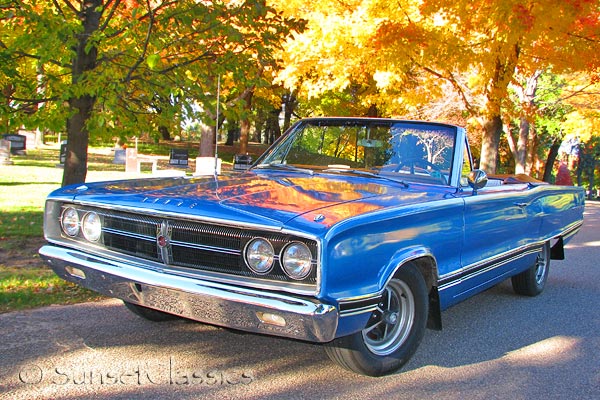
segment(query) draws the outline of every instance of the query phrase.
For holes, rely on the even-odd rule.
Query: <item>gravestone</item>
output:
[[[114,154],[113,164],[119,164],[123,165],[126,164],[126,149],[116,148],[115,147]]]
[[[189,154],[187,149],[171,149],[170,154],[169,165],[171,166],[182,167],[187,168],[188,166]]]
[[[59,164],[60,166],[64,166],[67,156],[67,141],[65,140],[66,141],[62,141],[60,147],[59,160]]]
[[[26,155],[26,136],[18,134],[4,134],[2,139],[10,141],[11,145],[10,151],[12,155]]]
[[[247,170],[251,166],[253,161],[251,156],[247,154],[238,154],[233,157],[235,158],[234,159],[233,170],[238,171],[242,171]]]
[[[10,156],[11,142],[7,140],[2,139],[1,141],[0,139],[0,165],[10,165],[14,163],[10,160]]]
[[[127,173],[135,173],[139,172],[138,169],[138,158],[137,149],[133,148],[127,148],[126,151],[126,158],[125,169]]]

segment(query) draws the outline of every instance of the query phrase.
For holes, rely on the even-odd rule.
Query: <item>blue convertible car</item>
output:
[[[474,169],[464,128],[444,124],[384,119],[346,118],[313,118],[296,122],[247,172],[210,177],[164,178],[96,183],[62,188],[48,196],[45,213],[45,233],[48,243],[39,252],[60,277],[123,301],[130,310],[149,320],[161,320],[177,316],[235,329],[322,343],[330,358],[344,367],[365,375],[379,376],[399,370],[416,350],[427,327],[441,329],[441,311],[508,278],[518,294],[535,296],[544,290],[551,258],[564,258],[563,245],[581,228],[585,195],[581,188],[553,186],[520,176],[493,177]]]

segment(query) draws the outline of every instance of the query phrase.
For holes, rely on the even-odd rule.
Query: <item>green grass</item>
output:
[[[99,295],[76,285],[64,281],[47,268],[0,267],[0,313],[8,312],[56,304],[69,304],[100,299]]]
[[[37,254],[38,249],[43,242],[43,211],[46,196],[52,191],[60,187],[63,170],[56,167],[58,160],[58,150],[50,149],[28,151],[28,155],[11,157],[13,165],[3,167],[0,176],[0,313],[26,309],[55,304],[67,304],[98,299],[99,295],[58,278],[49,268],[44,265]]]
[[[59,159],[59,146],[26,151],[27,155],[10,157],[14,165],[3,166],[0,172],[0,313],[8,312],[54,304],[67,304],[95,300],[101,297],[93,292],[60,279],[41,261],[37,251],[43,243],[43,214],[45,199],[50,192],[60,187],[62,181],[63,169],[57,166]],[[126,179],[132,177],[125,174],[123,165],[116,165],[112,163],[114,156],[109,145],[97,148],[90,148],[88,155],[88,181]],[[190,159],[194,159],[198,152],[198,144],[181,142],[154,144],[138,143],[139,154],[168,156],[171,147],[189,148]],[[219,155],[225,163],[231,162],[237,152],[238,146],[219,146]],[[265,150],[266,145],[250,144],[249,151],[255,158]]]

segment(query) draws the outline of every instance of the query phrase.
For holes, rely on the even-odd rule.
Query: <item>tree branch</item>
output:
[[[99,30],[103,33],[112,19],[116,11],[116,10],[121,3],[121,0],[116,0],[110,9],[109,13],[108,14],[105,19],[104,23],[99,27]],[[110,0],[104,5],[104,10],[106,10],[110,5],[110,4],[114,1]]]
[[[428,67],[420,65],[416,63],[418,65],[425,71],[441,79],[443,79],[451,83],[463,101],[467,110],[473,115],[477,115],[477,112],[468,99],[465,92],[460,85],[456,80],[452,74],[450,74],[447,76],[432,69]]]
[[[69,0],[62,0],[65,5],[75,14],[78,15],[81,11],[76,8]],[[59,9],[60,13],[63,17],[66,17],[63,10],[60,6],[56,0],[52,0],[55,6]]]
[[[146,57],[146,55],[154,23],[154,13],[151,7],[149,0],[147,0],[146,3],[148,10],[149,21],[145,39],[144,41],[142,53],[139,56],[135,63],[130,67],[126,77],[124,79],[125,82],[129,82],[134,72],[138,67],[142,63]]]

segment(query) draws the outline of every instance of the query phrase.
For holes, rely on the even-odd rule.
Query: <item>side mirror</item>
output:
[[[473,189],[474,192],[485,187],[488,181],[487,174],[482,170],[474,169],[476,170],[471,171],[467,177],[468,182],[469,186]]]

